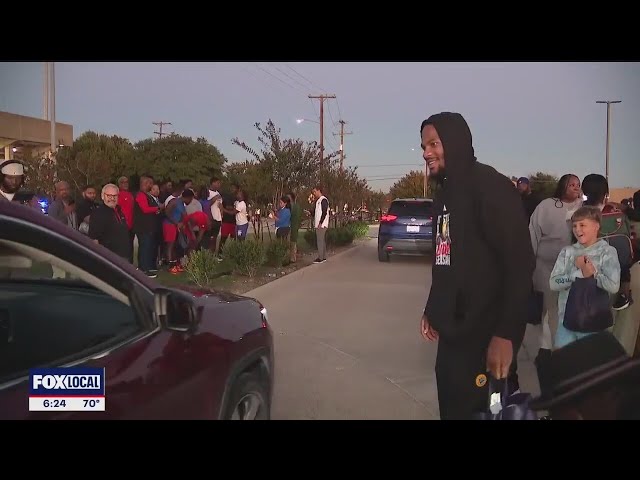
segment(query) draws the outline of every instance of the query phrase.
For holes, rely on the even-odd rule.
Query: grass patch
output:
[[[282,276],[283,272],[288,273],[312,263],[302,258],[297,263],[282,267],[276,267],[265,265],[259,267],[253,279],[232,273],[233,267],[228,259],[225,259],[216,266],[215,278],[210,282],[210,288],[239,293],[243,293]],[[178,287],[183,285],[196,286],[186,271],[175,276],[162,268],[158,273],[156,280],[167,287]],[[305,229],[300,229],[297,242],[298,254],[307,254],[316,250],[316,245],[310,245],[304,238]],[[269,238],[266,234],[263,245],[266,250],[270,243]],[[134,254],[134,264],[137,263],[137,250]],[[272,233],[272,241],[277,240]]]
[[[172,274],[164,270],[158,272],[156,280],[160,283],[168,287],[179,287],[183,285],[187,285],[197,287],[197,285],[190,279],[189,275],[185,272],[175,275]],[[222,274],[222,275],[212,280],[209,286],[214,289],[229,290],[229,287],[233,284],[234,278],[231,274]]]
[[[229,285],[232,281],[232,270],[233,268],[229,261],[224,260],[218,263],[214,272],[209,276],[213,277],[209,283],[212,288],[219,288],[222,286]],[[184,285],[191,285],[196,286],[196,284],[186,271],[176,275],[172,274],[166,270],[162,269],[158,273],[157,280],[164,285],[170,287]]]

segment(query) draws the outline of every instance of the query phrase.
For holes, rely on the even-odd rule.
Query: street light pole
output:
[[[428,177],[429,171],[428,166],[426,161],[425,163],[424,182],[423,190],[423,194],[424,198],[427,198],[428,182]]]
[[[49,120],[49,95],[50,85],[49,72],[50,62],[43,62],[43,120]]]
[[[51,139],[51,154],[54,156],[57,150],[56,131],[56,104],[55,81],[55,62],[50,62],[49,74],[50,76],[50,91],[49,95],[50,107],[49,114],[50,112]]]
[[[611,104],[616,104],[622,102],[620,100],[612,101],[608,101],[603,100],[599,101],[596,101],[596,103],[601,104],[607,104],[607,115],[606,138],[606,146],[605,175],[608,182],[609,179],[610,154],[610,128],[611,108]]]

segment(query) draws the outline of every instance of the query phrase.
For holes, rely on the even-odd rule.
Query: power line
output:
[[[324,162],[324,141],[335,151],[337,149],[332,137],[326,135],[323,128],[324,118],[323,100],[321,100],[320,110],[321,134],[321,140],[320,144],[321,150],[321,158]],[[309,96],[311,102],[314,110],[314,114],[316,113],[315,106],[312,99],[322,97],[335,99],[336,95],[326,95],[326,91],[313,82],[289,65],[288,64],[284,64],[288,69],[307,82],[311,86],[325,93],[325,95],[321,95],[316,97]],[[277,67],[274,67],[280,72],[300,85],[302,84],[282,70]],[[329,113],[334,126],[336,123],[330,108],[330,104],[328,104],[329,108]]]
[[[320,168],[322,169],[324,165],[324,100],[331,98],[336,98],[336,95],[332,94],[332,95],[323,94],[321,95],[307,95],[311,99],[320,99]]]
[[[332,141],[332,137],[327,137],[326,132],[324,135],[324,139],[335,152],[337,149],[335,145]],[[316,109],[316,107],[311,98],[310,99],[314,113],[314,117],[315,116],[320,119],[320,116]]]
[[[340,136],[340,171],[343,171],[344,149],[344,135],[349,135],[354,133],[352,132],[344,132],[344,126],[347,122],[341,119],[339,122],[341,125],[341,130],[339,134]],[[334,135],[339,135],[336,133],[334,133]]]
[[[331,107],[330,108],[330,103],[331,102],[327,103],[329,114],[332,121],[332,124],[335,126],[337,122],[335,120],[332,114]]]
[[[163,132],[163,126],[166,125],[172,125],[172,123],[170,122],[165,122],[162,121],[158,122],[153,122],[151,123],[159,127],[159,131],[154,131],[154,134],[159,135],[157,136],[161,139],[163,135],[167,135],[167,133]],[[170,132],[173,133],[175,132]]]
[[[319,87],[309,80],[308,78],[301,74],[296,70],[292,67],[287,64],[284,65],[304,80],[308,82],[311,86],[323,92],[327,92],[325,90]]]
[[[290,88],[294,89],[295,91],[295,87],[281,79],[281,78],[274,75],[270,72],[263,68],[259,65],[254,63],[255,66],[272,77],[279,81]]]
[[[287,77],[289,78],[305,89],[309,88],[308,87],[300,82],[296,79],[292,77],[285,72],[280,69],[281,68],[275,67],[273,67]]]
[[[237,65],[241,68],[259,81],[262,82],[264,82],[264,78],[257,77],[259,76],[251,70],[247,68],[243,65],[239,63]]]
[[[324,135],[324,139],[326,142],[334,151],[337,150],[334,143],[331,141],[331,137],[327,137],[326,132]],[[312,108],[314,112],[314,116],[320,118],[320,116],[317,111],[316,107],[311,98],[309,98],[310,101],[312,105]]]
[[[339,104],[338,100],[337,99],[336,97],[336,103],[337,105],[340,118],[343,118]]]

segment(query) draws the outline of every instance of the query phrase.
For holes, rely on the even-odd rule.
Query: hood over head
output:
[[[472,143],[472,134],[466,121],[460,113],[442,112],[431,116],[422,122],[420,130],[420,135],[426,125],[433,125],[437,132],[443,146],[445,163],[445,174],[447,178],[452,179],[461,178],[471,167],[476,160],[474,149]]]

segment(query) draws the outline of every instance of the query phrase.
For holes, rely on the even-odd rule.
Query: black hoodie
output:
[[[432,271],[432,285],[425,310],[428,320],[443,340],[469,343],[486,342],[493,336],[499,336],[520,345],[526,328],[528,302],[531,290],[535,259],[521,199],[511,180],[491,167],[476,161],[469,126],[460,114],[446,112],[434,115],[422,123],[421,132],[427,124],[433,125],[439,136],[444,150],[445,176],[434,200],[434,239],[435,253]]]

